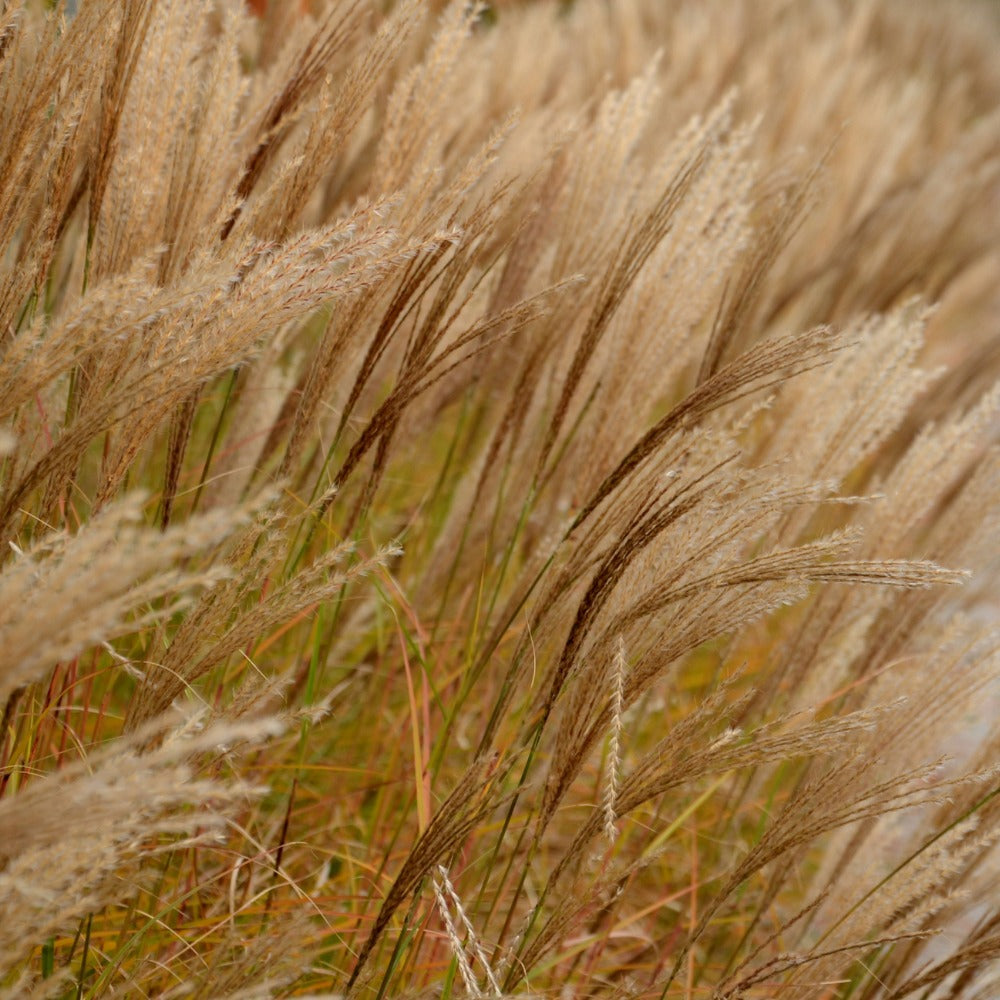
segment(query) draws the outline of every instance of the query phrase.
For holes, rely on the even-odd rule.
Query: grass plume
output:
[[[244,0],[7,0],[0,16],[0,998],[495,997],[880,1000],[990,1000],[1000,987],[998,515],[1000,374],[1000,14],[987,0],[786,3],[781,0],[318,0],[245,4]]]

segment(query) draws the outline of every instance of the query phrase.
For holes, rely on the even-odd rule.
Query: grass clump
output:
[[[1000,990],[998,871],[996,544],[1000,495],[997,287],[1000,206],[999,29],[990,7],[891,0],[862,4],[713,0],[503,3],[276,3],[260,18],[238,0],[83,0],[78,9],[12,0],[0,11],[0,713],[0,995],[7,997],[640,997],[991,998]]]

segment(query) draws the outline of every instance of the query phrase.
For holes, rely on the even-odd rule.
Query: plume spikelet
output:
[[[616,814],[615,810],[621,766],[621,741],[623,729],[623,709],[625,676],[627,665],[624,641],[619,635],[616,645],[611,677],[612,687],[610,710],[611,714],[611,725],[609,737],[607,775],[603,794],[604,831],[609,843],[613,845],[617,837],[615,824]]]

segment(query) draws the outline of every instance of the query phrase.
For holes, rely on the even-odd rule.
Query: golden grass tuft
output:
[[[242,0],[7,0],[0,9],[0,998],[486,997],[882,1000],[991,1000],[1000,990],[998,515],[1000,375],[1000,17],[979,1],[545,0],[247,3]]]

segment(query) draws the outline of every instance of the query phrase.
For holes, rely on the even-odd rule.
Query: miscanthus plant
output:
[[[0,14],[0,981],[2,997],[345,997],[982,998],[1000,996],[1000,730],[996,726],[1000,374],[1000,33],[994,8],[976,3],[731,0],[273,4],[262,20],[237,0],[84,0],[77,7],[6,0]]]

